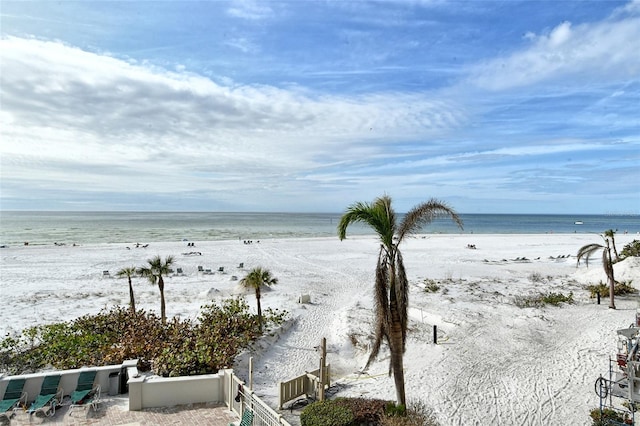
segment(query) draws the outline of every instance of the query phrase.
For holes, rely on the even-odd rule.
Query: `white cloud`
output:
[[[610,19],[599,22],[573,26],[570,22],[563,22],[547,33],[537,35],[529,31],[524,37],[532,43],[528,48],[503,57],[495,58],[472,68],[470,82],[478,87],[491,90],[501,90],[532,85],[541,82],[563,77],[569,77],[578,81],[590,81],[596,79],[606,79],[610,82],[630,78],[639,78],[640,72],[640,17],[628,11],[624,14],[620,8]]]
[[[266,2],[262,2],[255,0],[233,0],[228,10],[229,15],[239,18],[251,20],[261,20],[273,16],[273,10],[268,6]]]
[[[33,186],[63,189],[156,193],[204,190],[227,190],[294,185],[292,176],[364,156],[384,156],[389,144],[446,133],[467,119],[464,110],[451,101],[432,99],[419,95],[388,93],[357,96],[321,96],[268,86],[223,86],[201,76],[186,72],[180,67],[172,71],[131,63],[112,57],[90,53],[56,42],[7,37],[0,40],[2,62],[1,89],[2,103],[0,153],[3,157],[2,177],[5,182],[24,181]]]

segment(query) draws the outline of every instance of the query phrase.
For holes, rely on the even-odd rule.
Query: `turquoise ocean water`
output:
[[[336,236],[336,229],[341,213],[242,213],[130,212],[5,212],[0,212],[0,245],[61,243],[70,244],[137,242],[143,243],[162,241],[198,241],[232,239],[249,239],[323,237]],[[450,220],[437,220],[423,229],[422,233],[472,233],[481,234],[498,233],[513,234],[564,233],[601,233],[608,229],[635,234],[640,233],[640,215],[565,215],[461,214],[465,225],[462,231],[455,227]],[[355,224],[349,228],[349,234],[372,234],[369,228]]]

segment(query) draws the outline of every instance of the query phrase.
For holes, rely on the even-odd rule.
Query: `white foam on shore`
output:
[[[636,297],[617,298],[617,310],[607,309],[608,300],[597,306],[582,285],[606,280],[597,258],[577,269],[575,255],[579,247],[597,241],[598,236],[577,234],[511,235],[439,235],[417,236],[401,246],[411,286],[410,332],[405,361],[407,397],[423,400],[436,411],[441,424],[573,424],[588,421],[588,411],[599,403],[592,386],[599,374],[606,372],[608,357],[615,352],[615,330],[629,325],[635,319]],[[393,380],[387,376],[388,360],[386,350],[365,374],[359,374],[366,361],[372,321],[372,288],[378,245],[374,237],[356,236],[341,242],[336,238],[276,239],[247,244],[240,241],[196,241],[193,248],[182,242],[152,243],[146,249],[124,244],[69,246],[20,246],[0,249],[0,294],[4,302],[0,315],[1,336],[32,325],[70,319],[128,301],[127,279],[102,277],[106,269],[113,276],[122,267],[143,265],[153,255],[173,255],[185,274],[166,279],[167,315],[196,318],[201,305],[236,293],[238,280],[252,267],[265,266],[280,280],[273,290],[263,293],[262,306],[289,310],[294,318],[285,331],[270,344],[258,346],[254,352],[254,389],[275,407],[278,382],[317,368],[319,355],[314,349],[326,336],[334,381],[340,383],[339,395],[395,399]],[[577,304],[542,308],[516,308],[513,298],[551,291],[574,294]],[[158,289],[141,279],[134,279],[137,307],[159,311]],[[640,261],[631,259],[616,265],[616,277],[640,287]],[[440,290],[434,293],[424,292],[424,279],[439,280]],[[630,234],[616,237],[619,249],[634,238]],[[432,344],[432,325],[439,326],[440,344]],[[311,304],[297,303],[301,294],[310,294]],[[212,275],[198,273],[198,266],[215,271]],[[246,296],[250,306],[256,305],[252,295]],[[182,255],[199,251],[202,255]]]

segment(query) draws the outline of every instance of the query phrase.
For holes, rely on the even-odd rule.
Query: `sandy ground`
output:
[[[589,424],[588,411],[599,403],[592,386],[599,374],[607,372],[609,356],[615,354],[616,329],[626,327],[635,320],[636,297],[617,298],[617,310],[609,310],[606,296],[598,306],[585,290],[583,285],[606,280],[598,259],[577,268],[575,254],[582,245],[601,241],[597,235],[575,234],[511,235],[418,235],[401,246],[410,283],[410,331],[405,360],[407,398],[421,400],[432,407],[442,425],[548,425]],[[378,246],[374,237],[358,236],[341,242],[336,238],[264,240],[246,244],[241,241],[196,242],[193,248],[185,242],[153,243],[145,248],[122,244],[9,247],[0,250],[0,293],[5,307],[0,312],[0,336],[36,324],[70,319],[117,304],[128,304],[127,280],[112,277],[121,267],[140,266],[153,255],[174,255],[184,274],[166,280],[167,314],[195,318],[202,304],[240,293],[237,280],[255,266],[267,267],[280,282],[269,291],[263,292],[262,305],[290,311],[291,321],[271,343],[257,344],[249,354],[254,358],[254,390],[273,406],[277,406],[278,383],[317,368],[319,355],[316,349],[322,337],[327,338],[328,360],[332,367],[333,394],[342,395],[395,399],[393,380],[387,376],[389,353],[383,350],[377,362],[363,373],[372,327],[372,285]],[[516,299],[547,292],[572,292],[576,303],[559,307],[518,308]],[[138,307],[159,311],[158,290],[140,278],[134,280]],[[629,259],[616,265],[616,279],[640,284],[640,259]],[[241,377],[247,377],[246,356],[240,358],[235,368]],[[620,249],[638,235],[619,235],[616,243]],[[435,292],[424,291],[430,279],[441,288]],[[298,304],[299,296],[309,294],[312,303]],[[438,326],[439,343],[433,344],[433,325]],[[198,273],[198,265],[215,272],[208,274]],[[254,297],[249,293],[247,300],[254,307]]]

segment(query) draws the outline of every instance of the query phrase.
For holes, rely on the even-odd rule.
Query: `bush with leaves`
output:
[[[413,400],[409,402],[404,415],[391,415],[389,408],[387,408],[387,415],[381,418],[380,426],[440,426],[433,412],[424,402],[417,400]]]
[[[300,415],[300,420],[301,426],[348,426],[352,425],[354,418],[353,411],[344,405],[337,403],[337,400],[329,400],[327,401],[317,401],[307,406]]]
[[[220,305],[214,304],[203,306],[198,323],[194,325],[186,322],[180,323],[175,321],[169,324],[168,344],[160,354],[154,359],[154,371],[158,374],[164,376],[177,376],[215,373],[220,369],[231,365],[235,356],[244,348],[260,336],[260,325],[256,316],[250,314],[248,306],[244,299],[228,299]],[[269,321],[268,315],[264,320]]]
[[[574,304],[573,294],[571,291],[567,296],[561,293],[549,292],[548,293],[531,296],[517,296],[514,298],[514,302],[517,307],[523,308],[527,308],[531,307],[536,308],[540,308],[546,306],[546,305],[559,306],[563,303]]]
[[[598,409],[600,408],[595,408],[590,411],[590,416],[592,419],[592,426],[604,426],[613,425],[632,424],[629,420],[629,416],[618,411],[608,408]]]
[[[623,249],[620,254],[622,259],[629,257],[640,257],[640,241],[638,240],[633,240],[633,241],[627,244],[623,247]]]
[[[164,324],[157,315],[140,310],[132,314],[128,308],[116,307],[102,311],[95,315],[87,315],[72,321],[28,328],[17,337],[9,337],[0,341],[0,372],[11,374],[31,373],[49,367],[65,369],[113,364],[119,364],[128,359],[139,359],[138,368],[144,371],[149,370],[153,364],[156,373],[164,376],[191,375],[213,373],[232,364],[236,355],[253,341],[261,336],[256,315],[251,314],[245,299],[229,299],[221,303],[204,306],[198,321],[173,319]],[[270,309],[264,317],[266,325],[279,325],[288,313]]]
[[[614,289],[614,294],[617,295],[635,294],[639,291],[633,287],[630,282],[615,282]],[[608,284],[601,282],[596,285],[589,285],[585,287],[590,293],[590,298],[595,298],[599,292],[601,296],[609,295],[609,288]]]
[[[303,410],[300,417],[302,426],[342,426],[358,426],[362,425],[373,426],[435,426],[439,425],[432,411],[421,401],[410,401],[408,407],[399,406],[392,402],[376,399],[354,398],[336,398],[338,399],[313,403]]]

